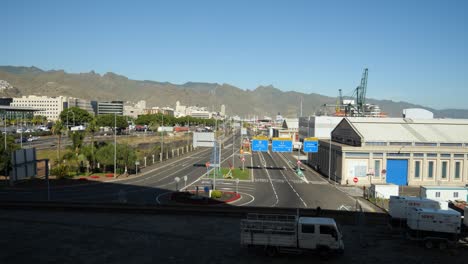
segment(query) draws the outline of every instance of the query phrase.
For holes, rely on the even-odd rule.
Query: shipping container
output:
[[[424,231],[432,232],[437,233],[460,234],[461,230],[461,214],[454,210],[450,209],[446,210],[423,208],[410,208],[408,210],[407,227],[413,230]]]
[[[371,193],[375,199],[376,198],[390,199],[391,196],[398,196],[399,194],[399,187],[398,185],[390,184],[372,184],[370,188]]]
[[[468,197],[468,187],[462,187],[440,186],[421,186],[420,191],[421,197],[430,199],[435,200],[447,202],[456,200],[467,201]]]

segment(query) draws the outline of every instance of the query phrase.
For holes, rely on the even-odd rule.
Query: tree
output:
[[[68,116],[68,124],[73,124],[74,121],[76,123],[73,125],[84,125],[90,122],[93,118],[93,116],[87,111],[83,109],[76,107],[72,107],[67,109],[66,109],[61,112],[59,117],[62,122],[62,123],[67,124],[67,114]]]
[[[117,147],[117,163],[118,167],[123,168],[127,168],[130,166],[134,165],[137,158],[136,152],[134,148],[127,144],[118,144]]]
[[[65,128],[63,124],[59,119],[54,125],[52,128],[52,133],[58,137],[57,154],[57,161],[60,162],[61,158],[60,152],[61,148],[61,139],[62,135],[65,130]]]
[[[116,121],[116,125],[117,129],[123,129],[127,127],[128,125],[126,117],[117,115],[117,116],[114,117],[114,114],[108,114],[104,115],[100,115],[97,117],[96,124],[101,127],[114,127],[114,121]],[[113,119],[116,118],[116,120]]]
[[[94,170],[95,162],[95,151],[94,147],[95,143],[95,138],[94,136],[95,134],[98,130],[99,129],[96,123],[96,118],[93,118],[88,124],[86,131],[90,136],[91,134],[91,141],[90,158],[88,159],[89,163],[90,161],[91,169]]]
[[[47,122],[47,117],[41,115],[37,115],[33,117],[31,121],[34,125],[42,125]]]
[[[11,169],[11,156],[13,152],[19,148],[18,144],[15,144],[14,137],[10,136],[7,136],[7,140],[6,151],[4,146],[5,138],[5,134],[1,133],[3,134],[0,134],[0,141],[1,145],[0,150],[0,174],[5,174],[6,177],[8,173]]]
[[[97,150],[96,155],[96,159],[99,163],[103,165],[103,171],[106,171],[106,166],[109,166],[114,164],[114,146],[111,144],[107,144]]]

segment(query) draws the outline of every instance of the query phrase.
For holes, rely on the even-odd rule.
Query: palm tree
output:
[[[63,124],[59,119],[54,125],[52,128],[52,132],[53,134],[58,136],[57,156],[57,161],[60,161],[60,157],[61,141],[62,134],[65,129],[65,128]]]

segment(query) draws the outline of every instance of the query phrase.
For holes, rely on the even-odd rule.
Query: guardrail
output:
[[[245,217],[249,213],[274,214],[290,214],[302,216],[317,216],[334,218],[339,224],[348,225],[362,224],[375,225],[386,225],[388,222],[388,215],[384,213],[378,213],[314,209],[274,208],[276,207],[239,207],[226,205],[216,206],[183,205],[177,206],[151,205],[124,204],[110,203],[91,203],[69,202],[61,202],[55,201],[51,202],[41,201],[0,201],[0,208],[5,209],[20,209],[43,210],[77,211],[86,212],[127,213],[150,214],[198,215],[213,216],[240,217]]]

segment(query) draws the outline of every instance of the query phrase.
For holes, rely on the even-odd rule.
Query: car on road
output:
[[[27,138],[25,137],[21,137],[23,138],[19,138],[15,139],[15,143],[22,143],[27,142]]]
[[[37,140],[41,138],[40,137],[32,136],[31,136],[28,138],[27,139],[28,142],[32,142]]]

